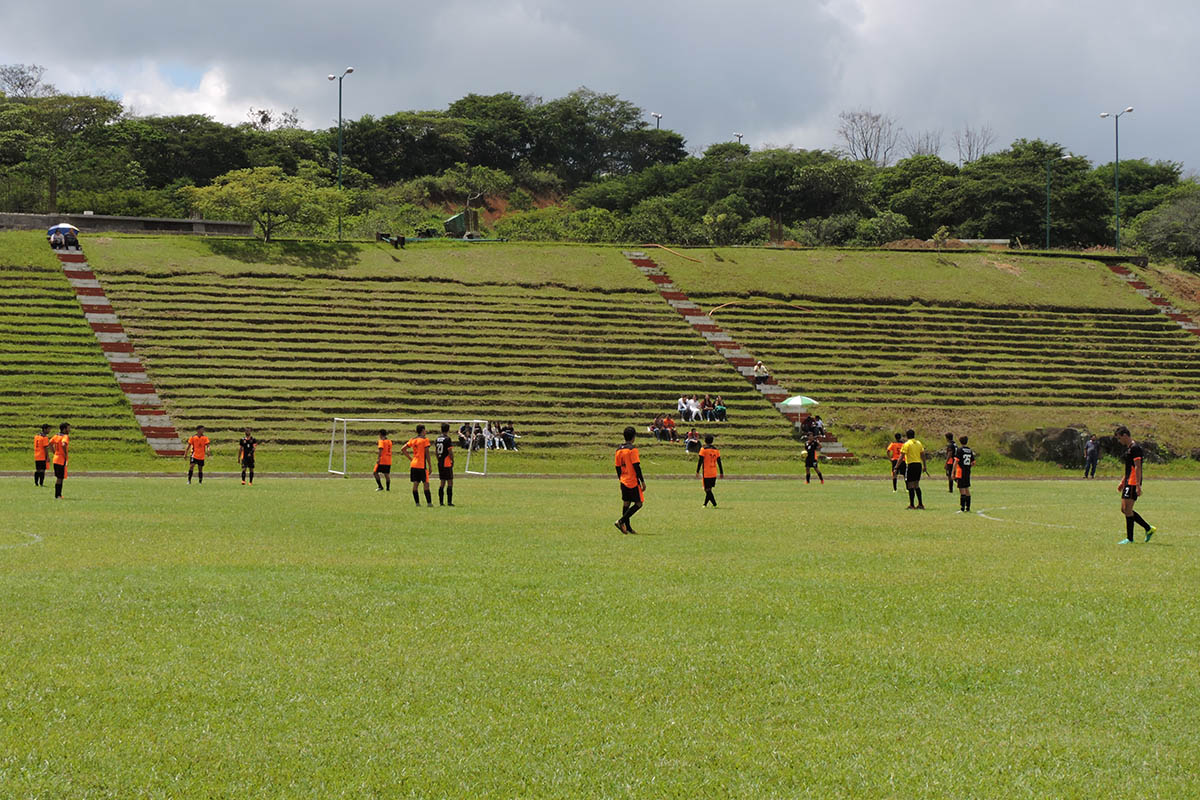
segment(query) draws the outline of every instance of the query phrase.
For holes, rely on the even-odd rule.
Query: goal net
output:
[[[463,470],[466,474],[487,475],[487,447],[480,441],[487,426],[487,422],[479,419],[406,419],[380,418],[345,418],[335,417],[333,421],[329,454],[328,472],[344,476],[348,474],[348,466],[352,461],[373,463],[377,453],[378,430],[386,429],[393,438],[404,442],[403,434],[415,435],[415,426],[423,423],[426,427],[426,434],[432,442],[441,433],[441,423],[449,423],[451,427],[449,434],[453,440],[456,450],[466,454]],[[470,425],[470,431],[466,447],[461,447],[460,428],[464,425]],[[472,457],[476,449],[482,451],[482,457],[475,457],[473,470]],[[460,462],[460,455],[456,452],[455,461]],[[481,433],[476,436],[476,429]]]

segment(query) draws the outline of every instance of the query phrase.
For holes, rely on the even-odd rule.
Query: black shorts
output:
[[[35,471],[40,472],[44,472],[46,468],[46,460],[35,460]]]
[[[951,462],[946,462],[945,469],[947,476],[951,476],[953,473],[954,464],[951,460]]]
[[[375,473],[382,474],[390,474],[391,469],[391,465],[377,464],[374,470]]]
[[[889,463],[891,463],[891,470],[893,474],[897,474],[902,463],[898,460],[893,460]]]
[[[1127,485],[1122,488],[1121,493],[1121,498],[1136,501],[1138,497],[1136,485]]]
[[[428,473],[425,468],[410,467],[410,481],[415,483],[420,482],[428,482]]]
[[[642,502],[643,495],[639,487],[635,485],[631,487],[621,484],[621,490],[622,500],[626,502]]]
[[[205,459],[198,459],[193,457],[190,462],[192,465],[196,465],[202,468],[205,463]]]
[[[717,479],[716,477],[704,477],[703,480],[703,485],[706,490],[710,490],[715,487]]]
[[[922,473],[922,465],[919,461],[912,463],[906,463],[906,482],[911,482],[915,483],[920,481]]]
[[[453,467],[440,466],[438,470],[439,479],[443,481],[453,481]]]
[[[255,469],[255,462],[254,458],[243,458],[241,465],[243,469]]]
[[[53,469],[54,475],[59,479],[65,479],[66,473],[66,464],[54,464]]]
[[[964,472],[962,476],[956,479],[957,487],[960,489],[969,489],[971,485],[970,472]]]
[[[810,457],[806,457],[806,461],[805,463],[806,469],[810,469],[818,467],[818,459]]]

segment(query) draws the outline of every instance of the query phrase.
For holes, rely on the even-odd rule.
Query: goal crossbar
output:
[[[391,425],[404,424],[435,424],[448,423],[454,425],[471,424],[472,432],[466,452],[465,474],[487,475],[488,448],[483,447],[483,461],[482,470],[471,470],[471,458],[475,448],[474,428],[486,429],[488,423],[482,419],[454,419],[442,418],[436,419],[400,418],[350,418],[334,417],[331,435],[328,469],[329,473],[344,476],[348,474],[348,426],[352,424],[382,423]],[[340,433],[342,457],[340,470],[334,468],[334,459],[340,427]]]

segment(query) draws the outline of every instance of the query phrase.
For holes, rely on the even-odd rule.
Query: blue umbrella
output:
[[[64,222],[63,222],[51,227],[47,231],[47,235],[50,235],[57,231],[62,233],[73,232],[78,232],[79,228]]]

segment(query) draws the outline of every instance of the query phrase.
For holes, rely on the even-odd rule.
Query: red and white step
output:
[[[1109,264],[1110,270],[1124,281],[1139,294],[1146,298],[1159,309],[1161,313],[1184,329],[1200,337],[1200,324],[1189,314],[1174,306],[1169,299],[1154,290],[1127,267],[1119,264]]]
[[[147,443],[156,454],[162,456],[178,456],[184,454],[184,447],[177,431],[163,406],[162,401],[127,335],[98,278],[89,267],[80,248],[72,248],[55,251],[66,277],[75,292],[86,320],[92,329],[119,386],[129,402]]]

